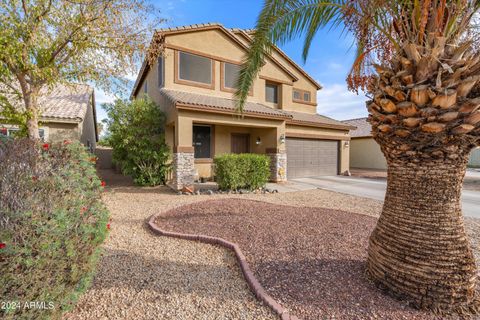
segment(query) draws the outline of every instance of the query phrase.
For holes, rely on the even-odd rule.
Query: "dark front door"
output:
[[[249,153],[249,135],[247,134],[232,134],[231,137],[231,152],[234,153],[238,154],[243,153]]]

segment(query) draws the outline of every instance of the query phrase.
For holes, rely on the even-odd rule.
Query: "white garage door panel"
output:
[[[330,140],[318,140],[294,138],[287,138],[286,144],[287,154],[287,172],[288,178],[293,178],[310,177],[326,175],[336,175],[338,172],[338,141]]]

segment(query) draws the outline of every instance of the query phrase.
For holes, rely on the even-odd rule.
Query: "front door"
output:
[[[231,135],[231,152],[236,154],[245,153],[249,153],[249,140],[250,142],[249,134],[238,134],[236,133]]]

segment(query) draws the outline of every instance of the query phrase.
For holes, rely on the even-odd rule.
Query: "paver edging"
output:
[[[187,240],[198,241],[209,244],[220,245],[234,252],[235,256],[249,287],[256,297],[270,307],[274,312],[280,316],[282,320],[299,320],[296,316],[290,315],[288,310],[283,307],[268,294],[255,276],[247,262],[245,256],[238,245],[238,244],[228,241],[222,238],[209,236],[198,234],[187,234],[163,230],[156,225],[155,221],[157,217],[161,216],[161,212],[151,216],[148,221],[148,225],[151,230],[158,235],[165,236]]]

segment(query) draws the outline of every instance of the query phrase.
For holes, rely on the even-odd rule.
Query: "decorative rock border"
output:
[[[148,225],[151,230],[158,235],[194,241],[199,241],[204,243],[222,246],[234,252],[244,276],[251,290],[257,298],[270,307],[274,312],[280,316],[282,320],[299,320],[298,317],[289,314],[289,311],[282,306],[269,295],[256,278],[247,262],[245,257],[238,244],[230,242],[222,238],[196,234],[188,234],[166,231],[158,227],[155,222],[156,218],[162,214],[158,213],[151,216],[148,221]]]

